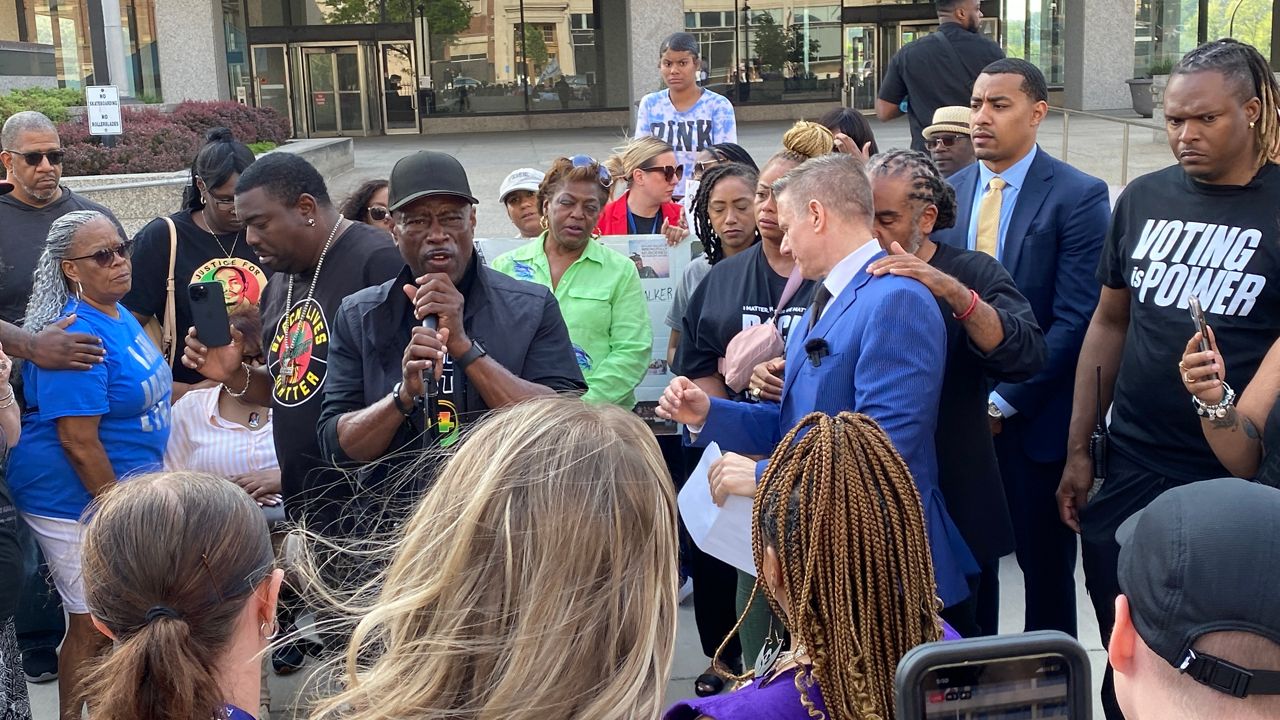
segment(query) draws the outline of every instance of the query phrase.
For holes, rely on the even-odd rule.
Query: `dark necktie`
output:
[[[814,294],[811,306],[811,313],[809,319],[808,330],[811,331],[818,321],[826,305],[832,297],[831,293],[824,283],[818,285],[818,287]]]

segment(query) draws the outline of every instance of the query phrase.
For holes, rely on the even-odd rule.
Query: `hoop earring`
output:
[[[549,222],[546,216],[544,214],[540,219],[540,225],[541,229],[545,231],[549,230]]]
[[[78,303],[82,300],[83,290],[82,285],[80,281],[76,281],[76,290],[75,297]]]
[[[277,620],[273,618],[270,622],[263,622],[260,626],[260,633],[263,639],[268,641],[272,641],[278,638],[280,633],[280,629]]]

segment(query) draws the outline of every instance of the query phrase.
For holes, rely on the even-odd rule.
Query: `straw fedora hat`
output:
[[[961,106],[938,107],[933,116],[933,124],[924,129],[922,134],[925,139],[930,139],[934,134],[948,132],[971,135],[970,118],[970,108]]]

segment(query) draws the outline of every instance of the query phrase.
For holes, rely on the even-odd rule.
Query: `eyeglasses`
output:
[[[718,158],[715,160],[703,161],[695,162],[693,175],[694,179],[699,179],[710,169],[721,162]]]
[[[61,165],[65,157],[65,151],[59,149],[57,150],[45,151],[23,152],[6,150],[12,154],[21,156],[29,166],[36,167],[40,165],[43,159],[47,159],[51,165]]]
[[[940,146],[947,147],[951,147],[960,139],[967,136],[952,134],[940,134],[924,141],[927,149],[933,149]]]
[[[234,198],[226,199],[219,197],[210,192],[206,195],[214,205],[221,209],[229,209],[234,210],[235,203]]]
[[[593,158],[587,155],[576,155],[568,158],[573,168],[593,167],[597,168],[598,180],[603,187],[607,189],[611,188],[614,181],[611,174],[605,166],[599,163]]]
[[[366,208],[368,215],[371,220],[379,222],[383,221],[390,216],[390,211],[384,206],[374,205]]]
[[[105,248],[88,255],[77,257],[65,258],[66,260],[75,261],[91,259],[100,267],[107,268],[113,264],[117,255],[122,259],[129,259],[133,250],[134,244],[131,240],[125,242],[114,248]]]
[[[662,172],[665,181],[670,182],[674,179],[677,180],[682,179],[684,174],[684,169],[683,165],[673,166],[668,165],[666,166],[658,166],[642,167],[638,169],[644,172]]]

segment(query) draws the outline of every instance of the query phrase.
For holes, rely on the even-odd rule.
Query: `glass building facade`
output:
[[[79,88],[99,82],[95,68],[106,68],[102,2],[98,0],[0,0],[0,41],[51,46],[54,54],[53,80],[61,87]],[[113,82],[127,95],[145,100],[159,100],[161,93],[155,21],[155,0],[119,0],[120,24],[125,55],[125,79]]]

